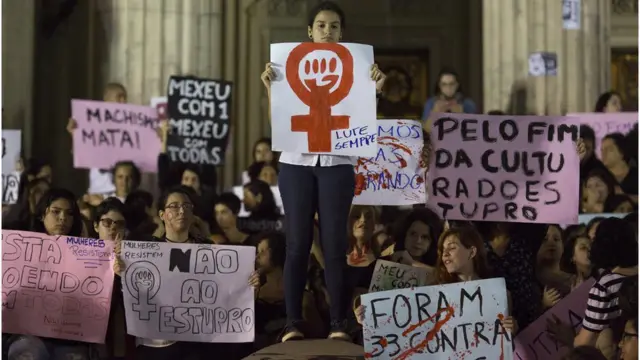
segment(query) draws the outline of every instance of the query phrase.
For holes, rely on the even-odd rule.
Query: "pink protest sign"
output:
[[[626,135],[638,122],[638,113],[622,112],[624,113],[579,113],[569,114],[566,116],[575,117],[580,124],[587,125],[593,129],[595,133],[595,142],[594,146],[595,154],[598,158],[601,158],[601,152],[600,147],[602,139],[608,134],[618,132]]]
[[[2,230],[2,332],[81,341],[93,343],[104,343],[108,323],[114,278],[113,269],[113,245],[102,240],[61,236],[50,236],[40,233]]]
[[[161,143],[156,131],[158,124],[158,112],[156,108],[146,106],[83,100],[71,100],[72,116],[76,121],[78,126],[73,135],[74,157],[74,167],[79,168],[93,168],[108,169],[112,167],[119,161],[132,161],[143,171],[153,173],[157,171],[157,160],[161,147]]]
[[[536,359],[555,360],[559,360],[569,350],[562,346],[547,333],[547,320],[552,318],[553,315],[557,316],[562,322],[573,327],[576,333],[581,326],[583,317],[586,309],[588,294],[595,281],[594,279],[589,279],[582,284],[517,335],[515,342],[514,360],[532,360]]]
[[[567,118],[557,117],[520,116],[497,116],[448,113],[450,114],[437,114],[438,120],[434,122],[431,134],[434,149],[430,161],[430,170],[428,174],[428,206],[446,219],[457,220],[512,222],[557,223],[576,224],[578,219],[579,189],[578,183],[579,161],[574,141],[578,135],[578,127]]]

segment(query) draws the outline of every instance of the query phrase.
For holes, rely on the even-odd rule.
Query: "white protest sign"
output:
[[[127,267],[122,276],[127,330],[129,334],[142,338],[164,340],[225,343],[250,342],[254,341],[254,291],[248,284],[248,280],[254,269],[255,247],[165,243],[157,242],[124,241],[122,245],[121,257]]]
[[[471,359],[513,359],[512,336],[503,327],[500,319],[508,313],[507,296],[504,278],[492,279],[416,288],[369,293],[361,296],[362,303],[365,307],[365,317],[363,327],[365,358],[388,359],[459,359],[463,357]]]
[[[5,174],[4,172],[2,175],[2,204],[10,205],[16,203],[19,195],[19,190],[21,173],[16,171],[9,173]]]
[[[89,181],[90,185],[88,191],[89,194],[97,194],[106,195],[115,193],[115,185],[113,181],[113,176],[110,170],[103,170],[96,168],[91,168],[89,172]]]
[[[369,291],[372,292],[425,286],[432,283],[434,279],[434,273],[425,268],[421,268],[397,263],[389,261],[378,259],[374,270],[370,285]]]
[[[15,169],[21,153],[21,130],[2,130],[2,204],[15,204],[17,201],[19,188],[20,176],[21,174]]]
[[[8,174],[12,173],[16,171],[16,164],[20,158],[21,148],[21,130],[6,130],[2,129],[2,174]]]
[[[356,174],[356,187],[353,205],[370,205],[374,206],[385,205],[397,206],[402,205],[425,204],[427,200],[425,184],[425,165],[421,160],[421,155],[423,148],[423,139],[422,126],[419,121],[409,120],[378,120],[377,140],[378,146],[377,154],[373,157],[360,157],[354,169]]]
[[[370,71],[373,64],[373,48],[369,45],[341,43],[317,43],[316,42],[271,44],[271,61],[276,77],[271,84],[271,110],[273,150],[300,153],[319,153],[354,156],[375,156],[377,145],[375,137],[377,128],[376,121],[376,97],[375,82],[371,80]]]

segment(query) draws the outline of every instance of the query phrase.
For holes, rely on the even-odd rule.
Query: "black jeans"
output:
[[[348,246],[347,231],[348,218],[355,190],[355,177],[352,165],[340,165],[328,167],[294,165],[281,163],[278,182],[285,214],[286,258],[284,270],[285,301],[288,323],[302,320],[302,303],[307,277],[308,262],[313,240],[314,216],[318,211],[320,240],[325,262],[325,280],[330,298],[330,313],[331,321],[343,321],[346,317],[346,303],[344,275],[346,267],[346,254]]]

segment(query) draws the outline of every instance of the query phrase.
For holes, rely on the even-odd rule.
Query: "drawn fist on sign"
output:
[[[300,63],[301,69],[300,74],[304,84],[309,90],[317,88],[327,89],[330,93],[338,83],[341,77],[342,71],[342,64],[334,52],[322,51],[323,56],[316,58],[311,58],[308,56]]]

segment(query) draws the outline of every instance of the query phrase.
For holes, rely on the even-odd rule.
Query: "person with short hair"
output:
[[[220,229],[224,232],[225,237],[229,240],[229,245],[244,245],[249,236],[249,235],[239,230],[237,224],[238,215],[242,204],[240,199],[233,193],[228,192],[226,193],[222,193],[217,199],[214,207],[215,221]]]

